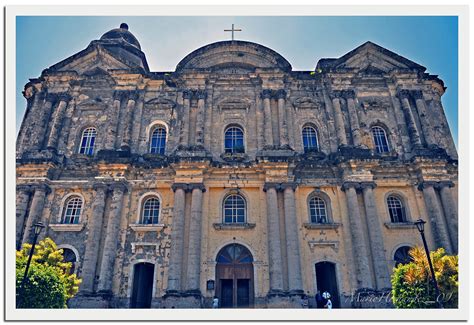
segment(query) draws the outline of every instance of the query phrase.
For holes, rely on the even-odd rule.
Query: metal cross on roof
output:
[[[242,31],[242,29],[234,29],[234,24],[232,24],[232,29],[226,29],[223,31],[228,32],[232,32],[232,41],[234,41],[234,32],[237,31]]]

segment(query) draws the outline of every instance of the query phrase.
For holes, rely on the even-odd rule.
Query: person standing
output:
[[[330,298],[331,298],[331,297],[330,293],[326,291],[327,292],[324,292],[322,296],[323,296],[324,299],[326,299],[326,304],[325,302],[324,308],[331,309],[332,309],[332,302]]]
[[[219,298],[218,300],[217,296],[214,296],[212,304],[212,308],[215,309],[213,308],[218,308],[219,306]]]
[[[315,296],[316,304],[316,308],[324,308],[325,302],[325,301],[321,294],[320,290],[318,290]]]

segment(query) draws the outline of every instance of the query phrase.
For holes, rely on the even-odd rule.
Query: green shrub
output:
[[[20,287],[31,248],[32,244],[24,244],[21,250],[16,252],[16,287],[18,308],[67,308],[66,303],[68,299],[73,297],[78,291],[81,280],[77,278],[76,274],[70,274],[72,264],[68,262],[63,261],[62,249],[58,249],[53,240],[47,238],[36,245],[35,250],[24,286],[20,293]]]
[[[395,267],[391,280],[392,284],[392,301],[397,308],[438,308],[437,299],[441,301],[444,308],[458,308],[458,256],[448,256],[443,248],[430,253],[433,266],[441,295],[438,298],[431,279],[431,275],[426,255],[421,248],[415,246],[409,253],[413,261],[406,264],[401,264]]]

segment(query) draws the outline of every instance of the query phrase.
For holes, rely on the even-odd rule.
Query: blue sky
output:
[[[171,17],[123,17],[113,16],[101,17],[77,16],[49,17],[26,16],[17,18],[16,43],[16,125],[18,130],[27,104],[21,93],[29,78],[39,77],[42,70],[84,49],[92,40],[99,39],[101,35],[125,22],[129,25],[129,29],[139,41],[152,71],[173,71],[181,59],[194,50],[204,45],[218,41],[230,39],[230,33],[223,32],[234,23],[236,28],[242,28],[243,32],[236,32],[236,39],[259,43],[275,50],[288,60],[292,65],[294,70],[313,70],[320,58],[337,58],[369,40],[426,67],[428,73],[438,75],[448,87],[442,101],[456,145],[458,136],[458,17],[406,16],[375,16],[371,17],[359,16],[334,17],[328,16],[274,16]]]

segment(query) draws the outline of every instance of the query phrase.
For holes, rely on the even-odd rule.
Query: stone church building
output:
[[[32,241],[32,225],[41,220],[46,226],[41,235],[53,238],[82,281],[78,295],[69,301],[70,308],[209,308],[213,297],[218,296],[221,308],[241,307],[264,308],[281,307],[300,308],[303,295],[308,295],[312,307],[317,290],[330,292],[335,308],[382,307],[352,299],[357,292],[369,295],[386,292],[394,265],[408,261],[407,249],[422,243],[413,221],[424,218],[429,249],[443,247],[450,253],[458,252],[457,173],[457,154],[441,102],[445,88],[438,76],[425,73],[426,68],[369,41],[341,57],[319,59],[313,71],[294,71],[287,60],[269,47],[246,41],[221,41],[203,46],[183,58],[172,72],[151,72],[137,39],[124,24],[90,43],[87,48],[44,70],[39,78],[32,79],[25,85],[26,111],[17,140],[16,175],[16,246]]]

